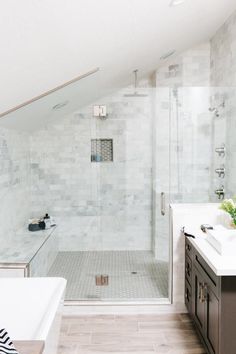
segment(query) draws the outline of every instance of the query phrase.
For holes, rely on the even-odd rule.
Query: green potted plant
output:
[[[231,226],[235,228],[236,228],[236,203],[234,199],[227,199],[223,201],[220,206],[220,209],[224,211],[230,215],[232,220]]]

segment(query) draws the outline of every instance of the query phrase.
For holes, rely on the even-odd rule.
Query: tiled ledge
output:
[[[6,240],[0,251],[0,277],[38,277],[47,276],[48,272],[56,257],[58,250],[58,239],[56,231],[56,226],[47,230],[32,232],[24,229],[19,231],[12,235],[11,239]]]
[[[26,229],[22,229],[13,234],[10,239],[5,240],[5,241],[1,248],[0,253],[0,264],[7,263],[13,263],[28,264],[32,260],[39,250],[56,229],[56,226],[46,230],[31,232]]]

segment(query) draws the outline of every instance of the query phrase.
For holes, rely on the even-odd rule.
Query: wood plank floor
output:
[[[30,354],[41,354],[43,353],[44,345],[44,341],[14,341],[14,345],[17,350],[19,353]]]
[[[164,354],[206,354],[195,332],[188,314],[164,314],[158,315],[115,316],[111,315],[64,317],[62,323],[60,342],[59,354],[117,353],[130,354],[151,354],[155,353]]]

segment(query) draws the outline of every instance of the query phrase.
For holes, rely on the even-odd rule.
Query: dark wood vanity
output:
[[[194,242],[186,237],[185,240],[185,301],[188,311],[191,316],[198,333],[209,354],[236,354],[236,276],[217,276],[199,253],[194,246]]]

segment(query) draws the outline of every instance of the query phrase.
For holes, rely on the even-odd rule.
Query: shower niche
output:
[[[91,162],[113,162],[113,139],[91,139]]]

